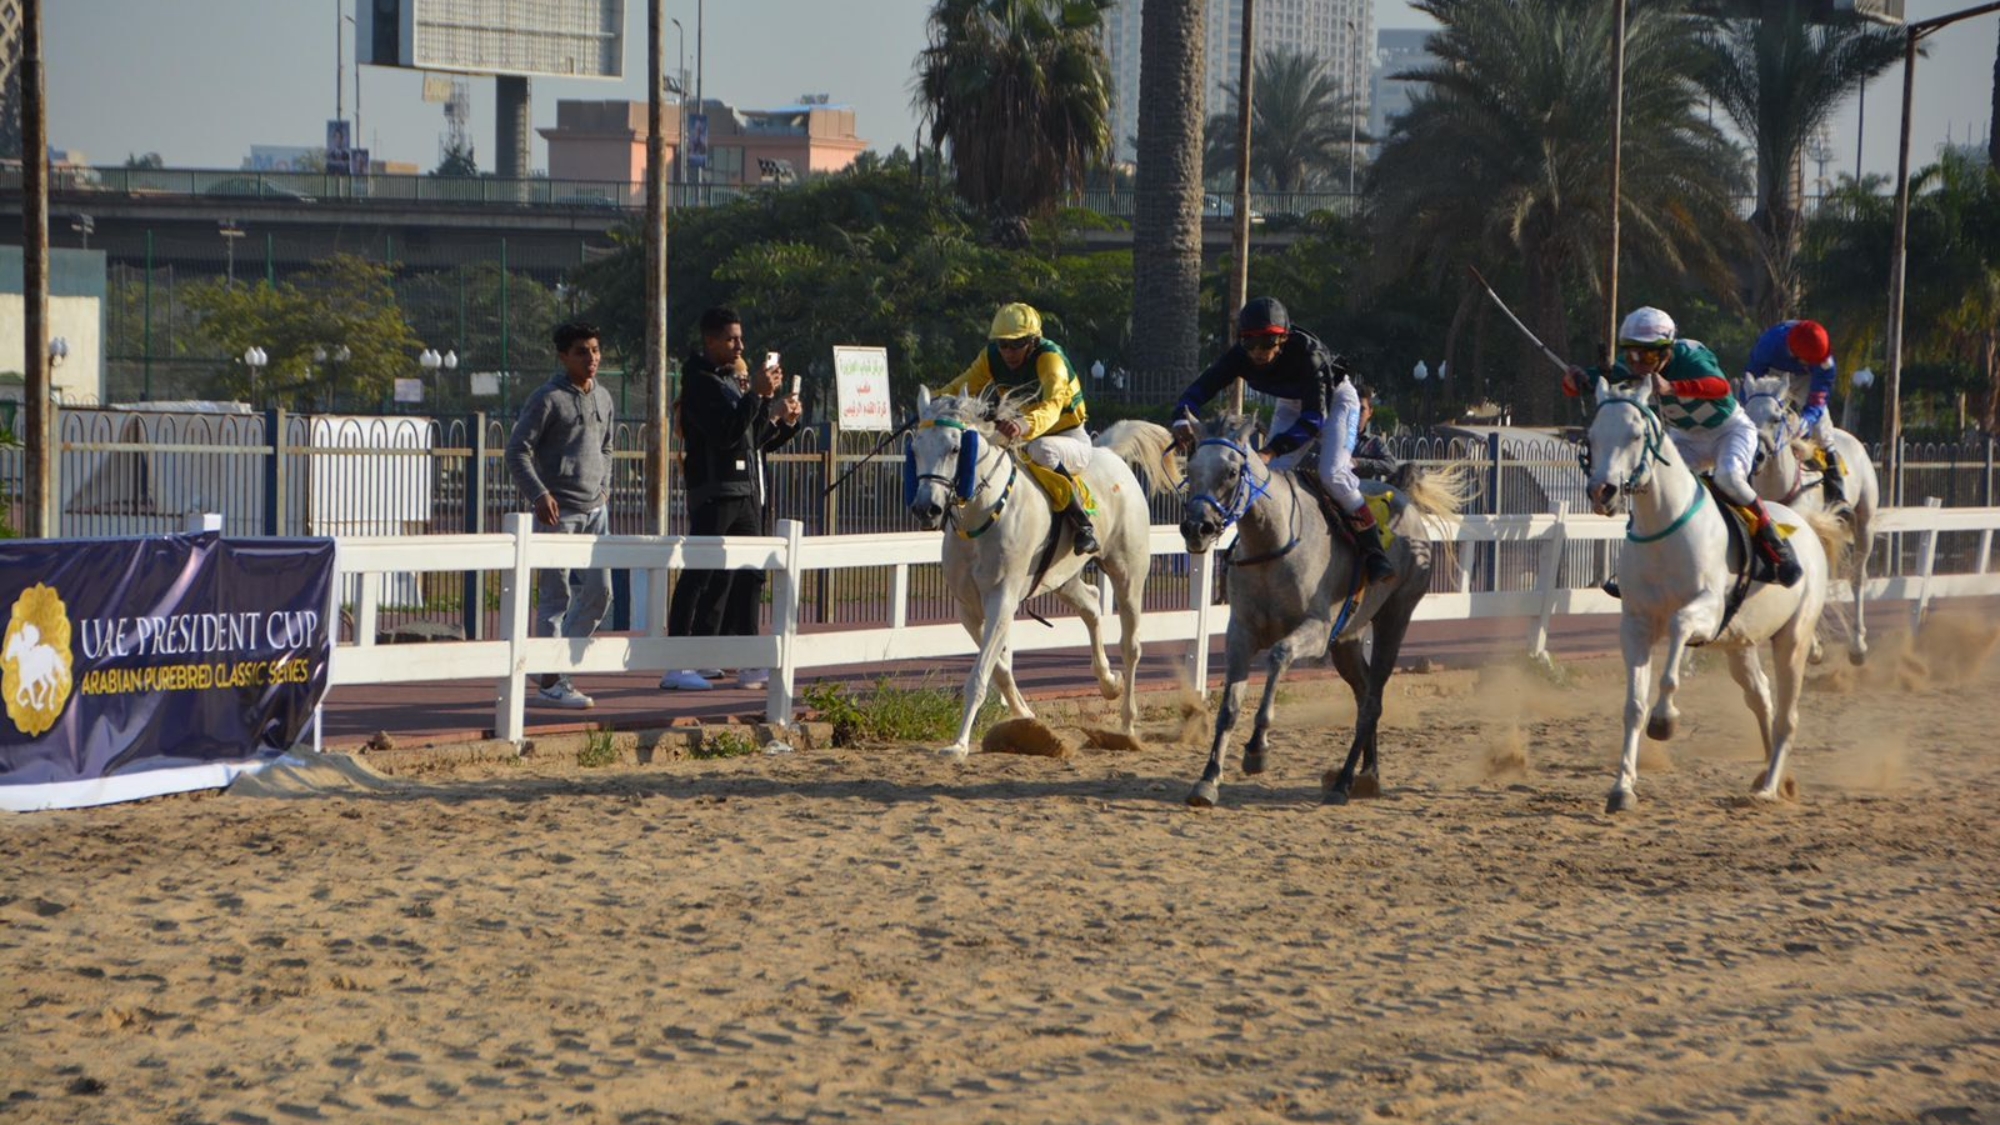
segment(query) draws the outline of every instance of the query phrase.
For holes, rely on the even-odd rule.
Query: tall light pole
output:
[[[664,119],[663,43],[665,26],[664,0],[648,0],[648,128],[644,240],[644,293],[646,304],[644,327],[647,403],[645,454],[646,533],[661,536],[668,533],[669,507],[668,474],[670,429],[667,420],[666,304],[667,300],[667,223]],[[648,608],[654,622],[665,621],[654,605]],[[654,604],[664,591],[654,593]]]
[[[228,287],[233,289],[234,273],[234,246],[236,241],[246,234],[233,219],[224,219],[219,224],[219,232],[225,243],[226,251],[226,275]]]
[[[1223,339],[1228,342],[1234,338],[1236,317],[1247,301],[1250,219],[1249,193],[1253,123],[1254,53],[1253,49],[1255,0],[1243,0],[1239,68],[1239,143],[1233,229],[1233,257],[1231,280],[1231,299],[1227,308]],[[1232,388],[1232,414],[1243,414],[1243,384],[1238,378]]]
[[[252,345],[243,354],[242,358],[249,373],[249,392],[250,404],[254,410],[257,405],[257,384],[259,371],[268,365],[269,360],[268,353],[260,347]]]
[[[1606,362],[1615,354],[1618,320],[1619,259],[1621,238],[1620,217],[1622,194],[1622,110],[1625,63],[1627,0],[1611,0],[1614,10],[1612,56],[1611,160],[1608,209],[1608,242],[1606,262],[1605,309],[1603,352]]]
[[[1901,416],[1900,389],[1905,302],[1907,235],[1909,204],[1909,162],[1915,67],[1919,41],[1930,33],[1957,21],[2000,10],[2000,1],[1909,24],[1905,30],[1904,78],[1896,195],[1896,221],[1892,249],[1889,318],[1887,336],[1888,371],[1885,378],[1884,469],[1888,505],[1901,504]]]
[[[1349,161],[1347,191],[1349,208],[1354,207],[1355,169],[1357,162],[1357,133],[1359,30],[1357,21],[1350,19],[1346,21],[1350,34],[1349,100],[1348,113],[1350,118]]]

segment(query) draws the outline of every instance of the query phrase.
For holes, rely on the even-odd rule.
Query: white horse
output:
[[[1743,377],[1741,401],[1747,416],[1758,427],[1762,461],[1751,482],[1760,497],[1805,513],[1828,511],[1822,473],[1803,467],[1804,455],[1811,442],[1798,433],[1798,418],[1788,396],[1791,380],[1786,374]],[[1858,666],[1866,660],[1865,593],[1873,541],[1872,522],[1880,501],[1879,477],[1864,445],[1851,432],[1834,430],[1836,451],[1846,468],[1845,493],[1853,527],[1853,545],[1847,569],[1852,586],[1852,615],[1848,644],[1850,662]]]
[[[1606,802],[1609,813],[1634,807],[1640,731],[1659,741],[1671,738],[1679,714],[1673,703],[1687,646],[1710,644],[1727,650],[1730,670],[1759,723],[1768,763],[1753,786],[1753,797],[1767,801],[1779,797],[1783,768],[1796,732],[1800,698],[1814,631],[1826,599],[1830,558],[1845,548],[1846,525],[1828,515],[1803,516],[1777,503],[1765,505],[1780,528],[1811,528],[1791,541],[1804,575],[1794,587],[1751,582],[1733,616],[1728,605],[1742,569],[1752,563],[1733,543],[1728,517],[1682,458],[1654,410],[1649,384],[1614,389],[1601,378],[1596,387],[1597,404],[1588,429],[1589,497],[1596,512],[1609,516],[1622,503],[1628,511],[1627,537],[1620,557],[1621,645],[1628,671],[1623,750],[1618,776]],[[1657,701],[1646,716],[1654,649],[1663,638],[1667,645]],[[1771,641],[1776,672],[1776,699],[1759,659],[1758,645]]]
[[[913,483],[908,508],[928,531],[952,523],[943,548],[943,572],[959,606],[961,622],[980,647],[964,687],[964,709],[957,739],[940,754],[961,760],[969,753],[972,728],[991,681],[1017,719],[1034,716],[1013,679],[1008,634],[1019,606],[1030,597],[1050,590],[1076,610],[1090,637],[1093,669],[1105,699],[1123,698],[1122,730],[1130,735],[1139,709],[1133,687],[1141,651],[1139,628],[1144,584],[1150,565],[1150,517],[1145,496],[1127,459],[1141,463],[1154,491],[1167,491],[1178,476],[1164,459],[1173,439],[1163,427],[1127,432],[1116,447],[1101,445],[1082,474],[1098,506],[1094,522],[1102,549],[1095,561],[1110,579],[1121,626],[1122,676],[1111,669],[1099,631],[1101,612],[1097,588],[1083,577],[1088,558],[1071,553],[1067,524],[993,428],[996,421],[1020,415],[1016,404],[983,396],[947,396],[933,400],[926,388],[919,396],[919,425],[910,442]]]
[[[24,623],[8,644],[4,654],[5,658],[16,662],[18,673],[14,694],[16,703],[37,710],[45,709],[62,696],[67,687],[67,672],[62,664],[60,655],[53,646],[41,643],[40,629],[32,623]]]

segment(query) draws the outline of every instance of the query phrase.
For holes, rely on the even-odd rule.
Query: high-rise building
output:
[[[1375,32],[1372,0],[1257,0],[1253,49],[1260,55],[1271,49],[1296,49],[1318,60],[1340,91],[1351,91],[1364,114],[1369,101]],[[1133,161],[1137,130],[1142,0],[1121,0],[1105,15],[1105,46],[1111,67],[1113,142],[1116,161]],[[1202,0],[1205,6],[1205,117],[1235,112],[1235,99],[1223,86],[1233,87],[1240,71],[1242,0]]]
[[[1432,29],[1390,28],[1379,31],[1372,96],[1370,102],[1369,131],[1378,141],[1387,135],[1389,120],[1409,110],[1412,84],[1395,76],[1427,65],[1434,61],[1428,50]]]

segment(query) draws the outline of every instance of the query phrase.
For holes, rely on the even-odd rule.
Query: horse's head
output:
[[[977,396],[945,396],[933,399],[927,389],[920,389],[918,405],[919,422],[911,437],[905,469],[905,486],[907,507],[926,531],[940,528],[950,505],[971,496],[980,443],[994,407],[990,400]]]
[[[1581,447],[1585,455],[1584,467],[1589,474],[1587,494],[1596,513],[1611,516],[1621,492],[1638,495],[1651,485],[1651,464],[1660,458],[1665,437],[1664,426],[1653,410],[1651,384],[1645,379],[1614,386],[1601,377],[1596,386],[1596,405]]]
[[[38,646],[40,641],[39,627],[31,622],[24,622],[7,647],[5,654],[7,658],[17,659]]]
[[[1745,415],[1757,429],[1760,454],[1764,458],[1771,458],[1780,450],[1793,426],[1794,414],[1789,400],[1790,377],[1782,374],[1761,376],[1744,376],[1741,382],[1739,399]]]
[[[1231,524],[1242,516],[1249,494],[1250,459],[1256,455],[1249,445],[1257,427],[1254,418],[1231,415],[1210,421],[1201,431],[1201,438],[1184,466],[1188,500],[1180,530],[1190,553],[1200,554],[1215,542]]]

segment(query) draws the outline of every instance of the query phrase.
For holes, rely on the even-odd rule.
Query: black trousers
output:
[[[761,599],[767,576],[758,568],[726,571],[685,571],[677,584],[670,605],[668,629],[671,636],[747,636],[759,633]],[[763,510],[753,497],[725,497],[701,503],[690,513],[690,535],[765,536]]]

